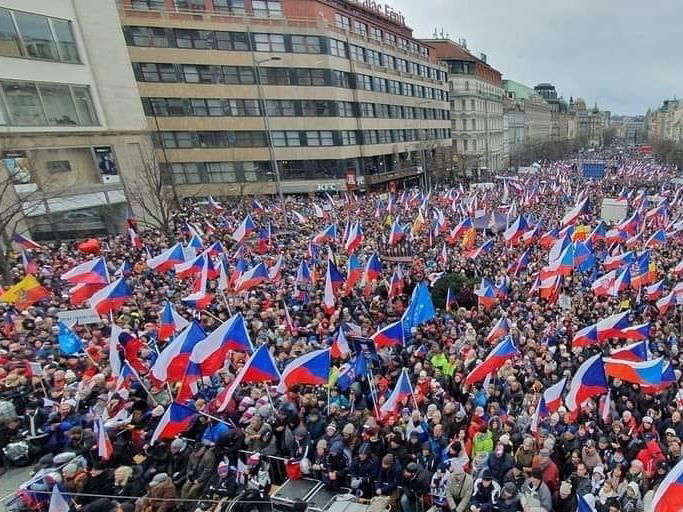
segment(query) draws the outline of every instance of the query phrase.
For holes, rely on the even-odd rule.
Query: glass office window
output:
[[[317,54],[321,53],[321,46],[320,37],[316,36],[302,36],[296,35],[292,37],[292,45],[294,53],[300,53]]]
[[[178,9],[191,10],[204,10],[205,8],[204,0],[175,0],[175,4]]]
[[[252,4],[253,12],[254,16],[261,17],[282,17],[282,5],[280,0],[252,0]]]
[[[35,84],[26,82],[3,82],[3,90],[8,110],[11,118],[14,125],[46,125],[47,123],[39,95]]]
[[[330,55],[346,58],[347,56],[346,43],[335,39],[330,39],[329,42],[330,51]]]
[[[216,33],[216,47],[220,50],[224,50],[245,51],[249,50],[249,45],[247,33],[233,32],[226,32],[220,31]]]
[[[73,34],[71,24],[69,21],[56,19],[52,18],[51,22],[55,37],[57,42],[60,58],[62,62],[79,63],[79,58],[76,43]]]
[[[213,0],[214,10],[221,13],[240,14],[240,15],[245,13],[245,4],[244,0]]]
[[[40,84],[39,89],[45,110],[47,121],[49,125],[65,126],[75,126],[79,124],[74,102],[68,86],[63,85],[45,84]]]
[[[22,54],[19,42],[19,38],[14,26],[10,12],[6,9],[0,8],[0,55],[12,57],[18,57]]]
[[[215,183],[236,182],[237,180],[236,163],[232,162],[208,162],[206,168],[208,180],[211,183]]]
[[[259,34],[254,34],[255,47],[256,51],[273,52],[285,52],[284,36],[281,34],[267,34],[261,33]]]
[[[58,60],[58,54],[47,18],[43,16],[19,12],[15,12],[14,17],[27,52],[30,57],[53,60]]]

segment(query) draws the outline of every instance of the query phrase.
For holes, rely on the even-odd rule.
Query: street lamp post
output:
[[[282,190],[278,163],[275,154],[270,125],[270,117],[267,110],[265,96],[262,84],[260,65],[267,62],[281,61],[281,57],[277,56],[272,56],[266,59],[258,60],[254,59],[254,66],[256,74],[257,87],[260,105],[266,133],[269,156],[273,173],[274,173],[276,185],[276,191],[279,197],[281,207],[284,218],[286,229],[289,225],[289,222],[286,211],[284,198]]]

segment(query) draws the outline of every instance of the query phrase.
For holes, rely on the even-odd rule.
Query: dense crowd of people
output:
[[[520,214],[542,234],[560,226],[560,219],[584,196],[590,206],[577,221],[589,234],[599,223],[602,198],[621,196],[628,205],[628,216],[666,203],[666,211],[653,222],[641,221],[633,250],[643,250],[645,241],[659,228],[667,230],[667,242],[651,249],[650,268],[667,293],[677,284],[676,267],[683,259],[679,222],[679,189],[670,183],[674,170],[624,153],[612,155],[615,166],[602,181],[584,182],[575,161],[546,164],[533,175],[497,182],[490,188],[452,184],[434,189],[286,198],[287,222],[277,200],[260,198],[198,203],[189,201],[176,213],[170,235],[131,221],[144,244],[137,248],[128,234],[101,239],[102,251],[112,277],[120,268],[134,296],[101,323],[72,326],[85,351],[75,354],[60,353],[58,313],[84,307],[72,304],[70,287],[60,276],[89,257],[74,242],[51,243],[32,251],[36,277],[52,296],[20,310],[8,304],[0,306],[0,381],[1,385],[0,436],[4,465],[35,463],[36,477],[14,498],[14,506],[46,510],[52,488],[57,485],[73,507],[91,512],[194,510],[199,502],[207,506],[238,495],[256,509],[287,476],[318,479],[332,490],[387,504],[403,512],[421,512],[431,507],[458,512],[575,512],[583,499],[600,512],[639,512],[650,510],[654,492],[681,457],[683,398],[679,391],[682,357],[679,348],[683,318],[677,306],[663,313],[642,289],[632,287],[597,298],[590,286],[604,273],[603,260],[616,249],[599,239],[594,243],[595,267],[566,275],[556,297],[542,298],[532,290],[539,272],[548,262],[548,248],[535,239],[507,245],[502,233],[479,228],[473,241],[448,235],[465,217],[498,213],[511,221]],[[151,440],[151,436],[178,391],[180,382],[159,382],[149,375],[150,367],[169,342],[157,339],[160,316],[166,302],[209,332],[238,312],[244,316],[253,347],[267,346],[280,370],[298,356],[330,345],[342,328],[351,344],[400,319],[418,282],[437,286],[440,278],[459,283],[452,305],[434,301],[437,315],[411,330],[404,344],[378,348],[371,375],[340,384],[340,368],[356,355],[349,353],[333,359],[328,386],[294,385],[282,393],[264,383],[238,385],[225,410],[219,411],[224,394],[249,354],[230,352],[221,371],[200,383],[183,406],[196,412],[189,427],[172,439]],[[534,418],[543,390],[574,373],[589,356],[625,345],[625,340],[610,339],[587,347],[572,347],[572,338],[581,328],[628,309],[633,324],[650,323],[649,352],[673,365],[676,381],[653,391],[611,377],[609,395],[596,396],[572,412],[563,404],[545,417]],[[202,311],[183,305],[195,281],[151,269],[144,262],[181,240],[185,243],[198,234],[204,248],[220,240],[229,273],[239,273],[263,260],[270,268],[282,257],[279,276],[246,291],[218,290],[218,279],[208,282],[215,299]],[[325,268],[331,253],[345,269],[344,227],[359,221],[365,237],[355,253],[363,264],[376,252],[383,264],[379,278],[339,288],[333,312],[325,307]],[[465,385],[466,376],[492,351],[486,335],[503,314],[509,319],[510,335],[520,352],[484,381]],[[130,335],[121,357],[135,370],[135,377],[124,383],[112,373],[109,338],[114,324]],[[379,414],[404,368],[408,370],[414,393],[391,414]],[[400,264],[387,257],[389,231],[398,218],[413,261]],[[483,277],[503,290],[491,308],[481,304],[475,291]],[[240,245],[231,237],[246,215],[252,216],[257,230]],[[339,230],[336,239],[316,246],[312,237],[334,222]],[[10,272],[13,283],[21,280],[28,268],[19,251]],[[311,270],[311,285],[296,282],[302,260]],[[468,252],[493,237],[493,248],[475,256]],[[509,269],[529,249],[529,264],[513,273]],[[104,441],[111,443],[112,452],[103,457]]]

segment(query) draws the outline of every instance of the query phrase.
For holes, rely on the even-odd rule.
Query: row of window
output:
[[[451,109],[455,111],[459,110],[465,112],[471,112],[473,111],[478,112],[501,113],[503,112],[502,103],[491,101],[470,99],[468,103],[466,99],[451,99],[450,103]]]
[[[361,131],[349,130],[334,131],[330,130],[286,131],[271,131],[273,147],[306,147],[381,144],[427,140],[450,139],[450,129],[401,129],[399,130],[365,130]],[[155,145],[170,149],[201,148],[234,148],[267,147],[266,131],[164,131],[155,135]]]
[[[454,118],[453,122],[454,130],[459,128],[464,131],[471,130],[502,130],[503,126],[503,122],[502,118],[493,119],[489,119],[487,124],[487,119],[463,118],[459,120]]]
[[[209,162],[187,163],[170,163],[165,169],[172,171],[174,183],[178,185],[187,184],[245,182],[267,181],[271,180],[270,163],[255,161],[242,161],[238,162]]]
[[[323,54],[347,58],[423,77],[441,81],[447,81],[447,74],[439,69],[388,54],[335,39],[312,35],[293,35],[270,33],[254,33],[188,29],[134,26],[126,26],[124,32],[128,45],[132,46],[149,47],[236,51],[249,51],[253,48],[256,52],[286,53]]]
[[[364,90],[443,101],[448,101],[448,94],[445,90],[409,83],[361,74],[354,74],[337,70],[306,68],[284,68],[266,67],[260,69],[259,73],[262,85],[283,85],[326,86]],[[133,68],[136,79],[141,82],[147,82],[225,84],[256,84],[256,74],[253,66],[231,66],[153,63],[134,63]]]
[[[204,10],[209,9],[219,13],[239,15],[245,15],[247,11],[257,17],[282,17],[282,7],[281,0],[250,0],[250,8],[248,11],[245,0],[207,0],[188,0],[174,0],[174,7],[178,9],[189,10]],[[165,0],[131,0],[131,7],[135,9],[146,10],[166,10]]]
[[[0,56],[19,57],[41,59],[71,63],[80,63],[79,56],[70,21],[41,15],[0,8]]]
[[[425,58],[429,58],[429,48],[420,45],[416,42],[402,37],[398,37],[393,33],[385,31],[378,27],[370,25],[362,21],[354,19],[340,13],[335,13],[335,25],[343,30],[352,31],[362,36],[371,38],[379,42],[384,42],[410,52],[420,55]]]
[[[50,83],[38,83],[18,81],[0,81],[0,125],[25,126],[93,126],[98,124],[97,118],[88,87],[84,86]]]
[[[448,110],[387,104],[361,103],[327,100],[266,100],[266,109],[269,116],[278,117],[349,117],[407,119],[447,120],[451,117]],[[145,115],[164,117],[186,117],[225,116],[242,117],[262,115],[259,101],[254,99],[192,98],[142,98]]]

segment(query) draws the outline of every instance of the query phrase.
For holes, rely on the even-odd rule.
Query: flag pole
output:
[[[196,413],[204,416],[219,422],[223,424],[232,428],[237,428],[235,424],[230,420],[227,421],[202,411],[193,408],[186,405],[175,402],[177,404]]]
[[[220,292],[224,302],[228,311],[229,316],[233,316],[232,315],[228,300],[224,290],[220,288]]]

